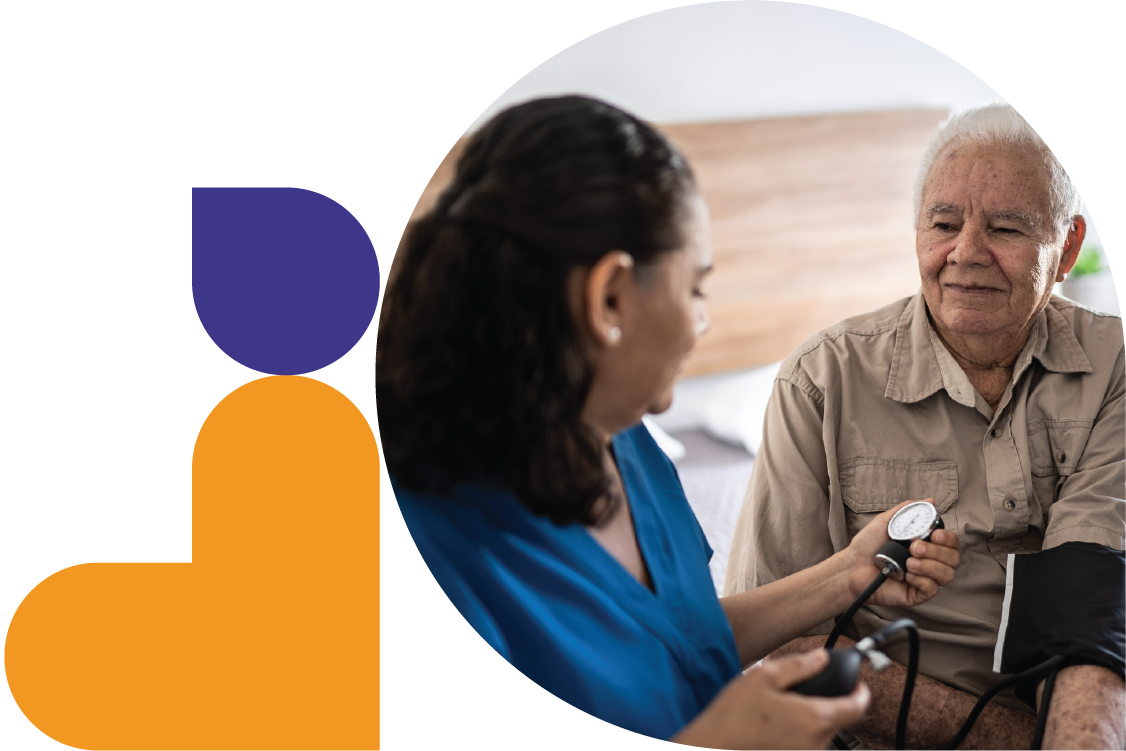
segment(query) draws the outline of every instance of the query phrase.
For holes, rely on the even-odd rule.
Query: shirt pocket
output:
[[[1084,451],[1094,425],[1091,420],[1043,420],[1029,424],[1028,433],[1029,463],[1034,493],[1044,511],[1058,499],[1059,490],[1064,480],[1075,472],[1076,466]]]
[[[958,495],[957,462],[945,461],[913,463],[875,458],[860,458],[841,464],[839,474],[842,500],[844,504],[848,534],[852,537],[878,514],[894,507],[904,501],[932,498],[946,528],[957,529],[954,505]]]

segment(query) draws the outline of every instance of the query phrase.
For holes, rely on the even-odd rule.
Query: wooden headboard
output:
[[[848,316],[869,310],[918,291],[919,281],[915,258],[910,193],[914,172],[929,135],[946,112],[938,110],[910,110],[661,126],[689,159],[712,215],[715,270],[705,286],[712,326],[691,357],[684,375],[691,376],[749,367],[782,359],[811,334]],[[459,141],[439,166],[415,208],[415,217],[429,208],[449,179],[463,142]]]

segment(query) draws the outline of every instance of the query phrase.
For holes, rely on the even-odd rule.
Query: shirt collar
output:
[[[1033,354],[1047,370],[1059,373],[1093,373],[1094,369],[1075,335],[1071,325],[1063,315],[1053,304],[1054,297],[1041,313],[1043,334],[1047,344]]]
[[[928,337],[944,387],[950,396],[958,403],[971,408],[976,407],[978,396],[976,390],[960,366],[946,347],[928,320],[926,326]]]
[[[977,404],[976,392],[968,378],[941,341],[929,321],[925,299],[920,291],[907,305],[897,324],[892,362],[885,397],[904,403],[918,402],[944,388],[955,402],[973,408]],[[1063,373],[1092,373],[1093,369],[1070,325],[1060,312],[1050,303],[1037,315],[1028,341],[1014,365],[1014,381],[1018,380],[1035,357],[1049,371]]]
[[[921,290],[906,306],[896,326],[892,361],[885,396],[898,402],[909,403],[921,401],[946,386],[932,343],[925,300]]]

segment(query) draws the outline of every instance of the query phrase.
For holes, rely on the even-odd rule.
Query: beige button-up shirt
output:
[[[855,533],[879,513],[905,500],[933,498],[946,526],[961,535],[961,562],[953,581],[928,602],[915,608],[864,607],[857,613],[849,636],[865,635],[900,617],[909,616],[920,625],[921,673],[976,695],[1003,677],[991,671],[1005,587],[1007,553],[1034,553],[1070,541],[1087,541],[1123,550],[1126,527],[1126,380],[1121,319],[1092,312],[1056,296],[1037,317],[1028,341],[1014,365],[1013,378],[994,411],[978,393],[931,327],[922,293],[845,321],[810,338],[782,364],[766,414],[763,442],[736,528],[725,582],[725,594],[743,591],[809,567],[847,546]],[[907,662],[906,644],[887,650],[895,660]],[[1010,694],[997,699],[1008,707],[1029,710]],[[810,633],[828,633],[831,620]]]

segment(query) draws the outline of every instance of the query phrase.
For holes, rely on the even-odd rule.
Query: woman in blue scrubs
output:
[[[784,643],[843,611],[877,573],[872,556],[886,540],[886,520],[866,526],[845,551],[799,574],[720,602],[707,569],[711,550],[685,498],[675,470],[639,421],[670,406],[674,381],[707,322],[700,286],[712,265],[707,212],[688,165],[671,143],[649,125],[601,101],[575,96],[531,101],[502,111],[469,139],[452,181],[431,211],[410,226],[400,246],[384,300],[377,355],[377,397],[386,462],[405,521],[430,569],[453,603],[484,639],[527,676],[573,705],[616,725],[651,736],[715,748],[824,748],[835,731],[861,718],[870,697],[862,684],[846,698],[807,698],[785,690],[823,668],[824,651],[770,661],[744,675],[740,672]],[[917,572],[882,585],[872,604],[913,605],[927,600],[952,578],[957,561],[957,537],[949,533],[940,544],[924,544]]]

